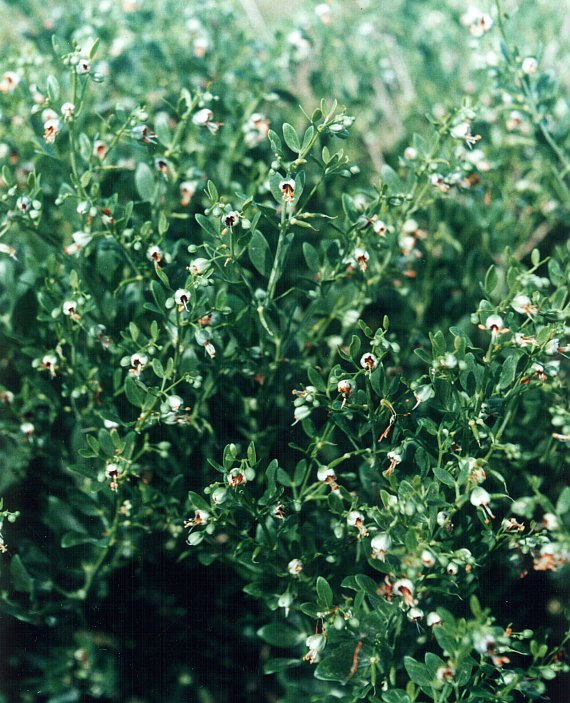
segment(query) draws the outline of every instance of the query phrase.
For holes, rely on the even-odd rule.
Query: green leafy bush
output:
[[[8,4],[0,86],[0,261],[2,338],[1,613],[5,638],[16,642],[4,663],[5,701],[150,700],[366,700],[375,703],[522,701],[554,696],[568,634],[564,601],[570,543],[570,487],[565,485],[570,427],[567,393],[569,334],[569,111],[555,73],[569,58],[545,35],[545,8],[495,5],[485,13],[449,4],[397,2],[381,14],[374,2],[317,4],[280,17],[273,32],[252,2],[150,3],[127,1],[42,6],[31,1]]]

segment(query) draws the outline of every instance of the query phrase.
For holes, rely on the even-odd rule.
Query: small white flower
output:
[[[194,56],[198,58],[203,58],[206,53],[210,43],[207,37],[197,37],[193,40],[192,44]]]
[[[409,161],[413,161],[417,158],[418,154],[417,150],[413,147],[407,147],[404,151],[404,159],[408,160]]]
[[[433,611],[429,613],[428,613],[426,621],[427,625],[431,627],[437,626],[441,624],[442,622],[442,618],[437,612]]]
[[[159,247],[153,244],[147,251],[146,255],[147,259],[155,263],[155,264],[159,264],[163,257],[163,253]]]
[[[113,492],[117,491],[119,486],[118,482],[119,474],[119,468],[116,464],[112,463],[108,463],[105,468],[105,475],[111,482],[110,487]]]
[[[309,650],[304,659],[311,664],[313,664],[319,661],[321,652],[323,651],[326,645],[326,640],[324,634],[314,634],[306,638],[306,645]]]
[[[373,229],[376,234],[382,237],[386,235],[387,230],[387,226],[385,222],[381,220],[376,220],[373,224]]]
[[[293,559],[288,563],[287,570],[291,575],[296,576],[300,574],[303,569],[303,564],[301,560],[297,559]]]
[[[507,518],[504,518],[502,522],[502,528],[507,532],[523,532],[525,529],[525,525],[517,521],[516,517],[511,517]]]
[[[19,84],[21,80],[20,76],[16,72],[10,71],[6,71],[3,75],[0,81],[0,93],[5,93],[12,92]]]
[[[333,489],[339,487],[336,484],[336,474],[333,468],[326,466],[320,466],[317,472],[317,476],[318,480],[326,483],[330,485]]]
[[[477,507],[489,505],[490,501],[490,495],[485,489],[481,487],[477,487],[471,492],[470,499],[471,504]]]
[[[212,494],[212,500],[216,505],[220,505],[226,501],[227,497],[227,491],[225,488],[219,487]]]
[[[130,359],[132,371],[138,377],[148,362],[148,358],[145,354],[134,353]]]
[[[523,72],[527,75],[532,75],[536,73],[538,69],[538,63],[535,57],[526,57],[522,62],[521,67]]]
[[[204,510],[199,509],[195,511],[194,524],[197,525],[204,525],[208,523],[210,517],[210,513]]]
[[[488,517],[495,518],[489,506],[491,498],[488,492],[483,487],[478,486],[470,493],[470,500],[471,504],[478,508],[481,508],[483,513],[485,516],[485,522],[488,523]]]
[[[105,468],[105,474],[107,478],[115,478],[119,473],[119,467],[114,463],[108,463]]]
[[[356,527],[358,530],[361,537],[368,535],[368,532],[364,525],[365,516],[359,511],[350,511],[347,516],[347,524],[352,527]]]
[[[446,573],[451,576],[454,576],[458,574],[459,568],[457,564],[455,562],[451,561],[452,562],[449,562],[446,568]]]
[[[293,203],[295,198],[295,182],[292,178],[288,179],[281,180],[279,184],[279,188],[282,193],[283,200],[289,203]]]
[[[17,260],[16,254],[16,250],[12,247],[8,245],[1,242],[0,243],[0,253],[8,255],[11,259]]]
[[[450,133],[453,138],[465,141],[468,147],[471,147],[475,144],[481,139],[480,135],[473,135],[471,132],[471,126],[469,122],[463,121],[450,129]]]
[[[77,319],[79,316],[77,313],[77,302],[74,300],[66,300],[62,305],[62,311],[64,315]]]
[[[234,210],[224,214],[221,219],[224,226],[228,228],[232,228],[238,224],[240,216],[238,211]]]
[[[233,488],[244,485],[248,482],[248,479],[245,471],[240,468],[235,468],[230,471],[229,472],[227,477],[228,485]]]
[[[171,395],[167,397],[166,402],[170,408],[174,412],[178,412],[183,406],[184,402],[182,398],[178,395]]]
[[[196,126],[208,128],[211,133],[214,134],[218,131],[220,124],[213,121],[214,117],[213,113],[209,108],[204,108],[196,112],[192,118],[192,121]]]
[[[415,406],[411,409],[416,409],[421,403],[426,402],[431,399],[435,396],[435,390],[431,384],[425,384],[416,388],[414,394],[416,401]]]
[[[491,29],[493,25],[493,19],[487,14],[484,13],[474,18],[470,25],[469,30],[472,35],[477,38],[481,37]]]
[[[174,298],[180,312],[183,310],[189,311],[187,306],[190,299],[190,295],[191,295],[189,291],[185,289],[179,289],[175,291]]]
[[[436,518],[437,524],[441,527],[446,527],[450,525],[450,517],[448,512],[444,511],[439,511],[437,514]]]
[[[155,167],[161,174],[167,180],[171,171],[171,164],[167,159],[160,157],[157,158],[155,158],[154,163]]]
[[[438,188],[441,192],[445,193],[449,190],[450,186],[446,181],[443,175],[438,173],[433,173],[430,178],[430,181],[433,186]]]
[[[412,622],[416,623],[423,619],[424,615],[424,611],[417,607],[411,607],[407,614],[408,619]]]
[[[330,6],[326,3],[320,3],[315,7],[314,11],[319,20],[324,24],[330,24],[331,20],[331,10]]]
[[[31,199],[26,196],[19,196],[16,201],[16,209],[20,212],[24,214],[28,212],[32,208],[32,203]]]
[[[446,666],[441,666],[437,668],[436,673],[436,679],[439,681],[444,682],[452,680],[455,674],[455,668],[451,663]]]
[[[244,133],[244,139],[245,143],[248,148],[253,148],[265,140],[268,134],[270,126],[270,121],[262,113],[253,113],[247,122],[242,126],[242,130]]]
[[[542,521],[544,526],[547,530],[553,531],[558,529],[559,525],[557,516],[552,513],[548,512],[543,515]]]
[[[521,127],[525,119],[524,114],[517,110],[515,110],[510,112],[509,116],[505,124],[508,131],[514,131]]]
[[[210,260],[203,258],[196,258],[189,264],[188,270],[194,275],[201,275],[205,273],[210,267]]]
[[[3,404],[7,405],[11,405],[14,401],[15,396],[13,392],[8,390],[4,390],[0,392],[0,400]]]
[[[392,545],[392,538],[386,533],[378,533],[371,539],[372,554],[372,558],[384,561],[386,553],[388,552]]]
[[[545,353],[549,355],[553,355],[559,352],[560,348],[560,342],[559,338],[554,338],[548,342],[545,348]]]
[[[108,146],[104,141],[99,139],[94,141],[93,148],[93,156],[101,160],[105,157],[108,151]]]
[[[531,316],[537,315],[538,311],[537,306],[532,304],[530,298],[524,294],[520,294],[515,296],[511,302],[511,307],[517,312]]]
[[[498,315],[494,314],[487,317],[485,321],[484,326],[482,329],[486,329],[491,332],[494,337],[499,334],[503,334],[509,331],[508,328],[504,328],[503,325],[504,324],[503,319]]]
[[[103,423],[105,428],[109,430],[113,429],[117,429],[120,425],[116,422],[108,419],[104,419]]]
[[[156,144],[158,140],[155,133],[150,130],[147,125],[143,124],[139,124],[132,128],[131,133],[134,138],[141,141],[146,144]]]
[[[354,251],[354,257],[357,263],[360,270],[364,272],[368,269],[369,253],[365,250],[361,248],[356,248]]]
[[[55,371],[57,367],[57,363],[58,359],[54,354],[47,354],[43,356],[41,364],[42,368],[47,369],[52,377],[52,378],[56,376]]]
[[[537,339],[532,336],[526,336],[521,333],[515,333],[514,337],[514,341],[517,346],[524,348],[528,346],[532,346],[537,344]]]
[[[49,119],[44,122],[44,139],[47,144],[51,144],[55,142],[55,140],[58,135],[60,131],[60,123],[58,118],[52,118],[54,119]]]
[[[293,596],[287,592],[281,595],[280,595],[277,602],[279,607],[284,608],[287,617],[292,603],[293,603]]]
[[[193,181],[185,181],[180,184],[181,206],[187,206],[194,195],[196,190],[196,183]]]
[[[30,422],[25,422],[20,425],[20,431],[24,434],[28,436],[30,436],[34,433],[35,429],[34,425]]]
[[[342,395],[345,400],[352,394],[353,390],[353,384],[350,380],[344,379],[339,381],[337,387],[337,391]]]
[[[378,360],[376,356],[369,352],[364,354],[363,354],[360,360],[360,364],[365,370],[372,371],[378,367]]]
[[[436,562],[435,557],[431,551],[424,549],[421,554],[421,558],[422,562],[426,567],[431,568],[435,565]]]
[[[61,107],[61,113],[65,120],[69,120],[72,118],[75,111],[75,105],[70,102],[64,102]]]
[[[76,66],[76,72],[80,75],[84,75],[89,73],[91,69],[91,64],[89,59],[83,58],[79,60]]]
[[[299,422],[309,417],[311,413],[310,407],[306,405],[303,405],[295,407],[294,414],[295,423]]]
[[[396,581],[393,585],[393,591],[394,595],[402,597],[407,605],[412,606],[414,605],[414,587],[412,582],[408,579],[404,578]]]
[[[477,652],[481,654],[488,654],[495,651],[497,643],[495,638],[489,634],[484,634],[477,636],[474,640],[474,647]]]

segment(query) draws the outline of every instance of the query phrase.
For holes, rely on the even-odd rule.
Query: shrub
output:
[[[568,316],[568,111],[549,63],[563,62],[555,45],[533,58],[541,24],[522,49],[511,42],[517,25],[544,18],[540,8],[522,9],[511,19],[498,2],[489,14],[403,2],[387,10],[385,29],[372,2],[359,11],[339,4],[315,4],[298,27],[287,15],[275,36],[248,4],[207,2],[183,9],[175,2],[38,6],[23,1],[11,9],[37,15],[7,43],[0,86],[2,357],[2,585],[0,610],[17,643],[6,663],[6,700],[176,700],[274,696],[283,701],[345,699],[389,703],[538,699],[564,671],[563,582],[568,573],[570,488],[564,485],[570,424],[567,402]],[[548,594],[548,629],[530,611],[539,590]],[[269,685],[256,674],[256,655],[274,678]],[[408,31],[412,11],[423,20]]]

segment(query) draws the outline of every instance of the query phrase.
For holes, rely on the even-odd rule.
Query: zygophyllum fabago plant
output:
[[[48,48],[45,29],[4,57],[0,89],[2,356],[1,612],[17,643],[6,667],[6,701],[187,700],[189,688],[200,700],[263,699],[265,680],[254,671],[258,654],[276,700],[366,700],[375,703],[517,701],[543,698],[566,671],[562,584],[568,572],[570,489],[564,486],[570,425],[567,402],[568,316],[568,111],[539,53],[513,46],[505,8],[424,10],[435,31],[463,38],[462,61],[445,104],[433,102],[434,81],[414,90],[408,75],[422,70],[416,29],[410,34],[410,64],[398,63],[403,43],[382,43],[369,63],[337,33],[341,17],[363,36],[393,36],[377,25],[377,10],[368,2],[357,20],[338,3],[316,3],[304,20],[274,38],[263,24],[254,38],[237,4],[211,2],[184,10],[182,34],[161,12],[142,3],[90,4],[65,16]],[[548,592],[546,630],[523,604]],[[170,654],[158,667],[154,651],[125,666],[125,652],[154,647]],[[440,74],[454,73],[454,61],[443,53],[431,59]],[[328,39],[342,46],[342,56],[328,66],[323,53]],[[162,634],[152,643],[147,624],[158,608]],[[411,112],[414,100],[430,109],[426,121]],[[254,652],[250,673],[243,674],[243,652]],[[203,631],[195,624],[202,606],[209,612]],[[344,107],[331,97],[333,72]],[[141,622],[126,618],[140,601]],[[386,17],[397,24],[404,10],[395,8]],[[309,55],[316,69],[303,74]]]

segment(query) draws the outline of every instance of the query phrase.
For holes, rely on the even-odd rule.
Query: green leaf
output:
[[[203,215],[199,213],[195,215],[196,222],[197,221],[201,228],[209,234],[214,237],[218,237],[218,232],[213,224],[208,218]]]
[[[47,92],[49,99],[51,103],[55,103],[59,100],[60,92],[60,88],[59,83],[56,77],[50,74],[47,79]]]
[[[281,648],[286,648],[295,646],[305,640],[306,634],[298,631],[287,625],[275,622],[276,623],[270,623],[260,628],[257,632],[258,636],[270,645]]]
[[[307,242],[303,242],[302,249],[303,253],[307,266],[309,270],[316,273],[320,270],[320,262],[318,253],[315,247]]]
[[[290,149],[296,153],[299,153],[301,150],[301,145],[299,139],[293,126],[288,123],[283,123],[283,133],[284,139],[287,145]]]
[[[455,481],[450,472],[442,468],[438,467],[433,467],[433,472],[437,479],[442,483],[448,486],[453,487],[455,486]]]
[[[264,673],[268,675],[284,671],[291,668],[296,667],[301,665],[301,659],[278,658],[274,658],[267,661],[264,665]]]
[[[404,659],[404,665],[409,676],[412,681],[419,686],[430,686],[431,682],[431,677],[425,664],[418,662],[410,656],[406,656]]]
[[[403,690],[399,689],[394,689],[383,693],[382,698],[383,703],[410,703],[410,700],[407,694]]]
[[[495,289],[498,283],[498,278],[496,268],[494,265],[491,265],[487,271],[484,282],[483,287],[486,293],[490,296]]]
[[[320,374],[315,369],[311,367],[307,369],[307,374],[311,385],[315,386],[319,392],[326,392],[326,385]]]
[[[502,390],[507,388],[513,384],[516,374],[516,370],[518,362],[518,355],[512,354],[507,357],[503,363],[497,389]]]
[[[33,589],[33,579],[28,572],[21,560],[20,556],[17,554],[12,557],[10,564],[10,573],[15,590],[27,593],[32,593]]]
[[[136,189],[142,201],[152,201],[155,193],[155,181],[153,172],[147,164],[141,161],[137,167],[135,174],[135,183]]]
[[[93,42],[91,47],[89,51],[89,58],[93,60],[95,56],[99,46],[100,40],[98,36]]]
[[[565,486],[561,492],[558,498],[556,505],[556,511],[561,517],[570,511],[570,486]]]
[[[130,403],[137,407],[142,408],[143,405],[146,398],[146,394],[142,388],[140,388],[137,382],[132,375],[128,375],[125,380],[124,391],[125,389],[125,394]]]
[[[441,356],[445,354],[447,348],[445,338],[441,330],[437,330],[434,334],[430,333],[429,336],[432,346],[433,353],[434,357]]]
[[[171,144],[172,138],[172,134],[168,124],[169,119],[167,115],[159,115],[155,121],[154,125],[154,129],[159,140],[163,146],[167,147]]]
[[[319,602],[319,606],[329,610],[333,604],[333,592],[327,580],[320,576],[316,580],[316,589]]]
[[[213,204],[219,202],[219,194],[217,189],[212,180],[208,180],[207,185],[207,192],[210,199]]]
[[[314,136],[315,132],[315,128],[311,124],[306,130],[303,139],[302,147],[301,148],[301,152],[306,152]]]
[[[314,673],[315,678],[322,680],[345,682],[349,677],[353,663],[354,652],[357,645],[356,641],[348,643],[343,643],[330,652],[326,651],[322,659]],[[366,662],[362,652],[359,661],[360,666],[366,666]]]
[[[252,264],[261,275],[266,276],[271,268],[271,253],[269,245],[265,237],[259,230],[256,230],[252,235],[248,245],[248,253]]]
[[[470,597],[469,602],[470,608],[474,618],[479,618],[482,612],[481,606],[477,596],[474,594]]]
[[[68,548],[89,543],[93,544],[97,544],[98,540],[91,536],[79,533],[73,532],[66,532],[63,536],[60,543],[62,548]],[[103,547],[105,545],[101,544],[99,546]]]
[[[391,194],[400,192],[403,190],[402,183],[399,177],[395,171],[388,165],[384,164],[381,168],[380,172],[382,180],[386,185]]]
[[[201,510],[208,512],[212,509],[211,508],[207,501],[203,497],[196,493],[192,491],[188,491],[188,500],[194,509]]]

